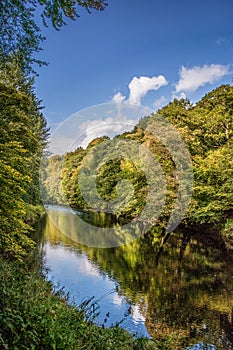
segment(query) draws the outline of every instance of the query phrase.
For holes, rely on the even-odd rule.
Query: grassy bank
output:
[[[145,349],[152,348],[146,339],[140,339],[136,340],[125,331],[118,327],[113,327],[108,329],[96,326],[93,322],[86,321],[86,312],[85,308],[68,304],[67,296],[61,291],[55,292],[52,284],[45,279],[41,272],[40,266],[36,266],[33,255],[37,254],[35,247],[28,256],[24,259],[23,263],[16,260],[9,261],[0,257],[0,348],[12,350],[25,349],[53,349],[60,350],[91,349],[95,350],[140,349]],[[39,218],[44,215],[44,209],[41,205],[36,206],[28,205],[25,220],[30,226]]]
[[[67,296],[61,291],[55,292],[52,284],[45,279],[41,272],[41,266],[37,266],[35,262],[41,259],[35,259],[33,255],[38,254],[37,250],[34,246],[27,254],[23,260],[11,259],[0,257],[0,348],[12,350],[31,349],[60,350],[91,349],[95,350],[140,349],[149,349],[158,348],[144,339],[139,339],[135,340],[130,334],[118,327],[113,327],[108,329],[96,326],[92,321],[87,321],[86,312],[85,308],[68,304]],[[35,206],[27,205],[26,215],[23,220],[30,226],[39,218],[44,215],[44,208],[39,205]],[[33,232],[27,232],[31,236]]]
[[[0,300],[1,305],[0,314],[0,347],[4,349],[59,349],[63,350],[86,349],[101,349],[105,350],[110,349],[141,349],[152,348],[146,340],[139,339],[135,340],[125,331],[116,326],[109,329],[98,327],[91,322],[85,321],[85,310],[67,304],[67,300],[62,293],[53,293],[52,285],[48,282],[36,271],[29,271],[17,263],[7,262],[0,258]]]

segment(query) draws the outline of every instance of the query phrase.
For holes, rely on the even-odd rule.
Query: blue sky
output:
[[[143,105],[155,110],[161,105],[165,104],[176,97],[185,96],[195,102],[206,93],[222,83],[232,83],[233,72],[233,0],[227,0],[185,0],[109,0],[109,6],[102,12],[94,12],[90,15],[82,11],[81,16],[76,22],[68,21],[67,25],[59,31],[49,28],[43,28],[43,33],[47,39],[43,45],[44,51],[39,55],[49,62],[49,67],[39,68],[39,76],[36,81],[36,92],[45,107],[44,114],[52,128],[75,112],[94,105],[113,101],[126,101]]]

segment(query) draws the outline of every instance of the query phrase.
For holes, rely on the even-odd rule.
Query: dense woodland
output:
[[[179,132],[191,156],[194,179],[192,198],[188,209],[182,222],[187,226],[208,225],[217,229],[225,227],[230,233],[232,224],[233,194],[232,190],[233,178],[233,87],[229,85],[223,85],[209,93],[194,105],[190,101],[182,99],[173,101],[153,115],[142,118],[134,130],[115,137],[112,141],[105,137],[101,137],[94,140],[84,149],[80,147],[74,151],[61,156],[53,155],[47,161],[44,177],[45,189],[44,200],[51,203],[67,203],[73,207],[85,209],[99,210],[98,199],[89,205],[84,199],[79,187],[80,177],[86,168],[85,158],[95,156],[97,164],[104,156],[105,146],[114,142],[114,146],[116,149],[122,140],[133,140],[149,149],[157,158],[162,166],[166,178],[167,186],[166,200],[159,222],[160,226],[165,226],[173,209],[177,194],[177,187],[178,183],[176,167],[172,158],[168,151],[153,134],[153,122],[160,115],[166,118]],[[128,159],[114,159],[107,162],[100,168],[96,177],[97,187],[100,196],[111,204],[118,197],[117,188],[118,182],[124,179],[129,180],[133,186],[134,193],[132,197],[125,202],[119,201],[115,209],[119,217],[131,219],[137,217],[140,213],[147,200],[147,178],[141,169]],[[110,204],[105,209],[110,211],[113,209]],[[103,142],[104,147],[95,147]],[[89,178],[87,178],[85,186],[88,187]],[[154,196],[156,197],[156,179]]]

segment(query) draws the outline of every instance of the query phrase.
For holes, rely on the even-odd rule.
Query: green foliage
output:
[[[79,206],[85,208],[86,206],[85,202],[82,197],[82,195],[77,185],[76,184],[77,175],[83,158],[86,152],[81,148],[78,148],[76,151],[69,153],[66,154],[63,165],[62,170],[62,189],[65,195],[65,197],[69,204],[72,206],[78,203]]]
[[[33,244],[26,234],[30,228],[25,224],[23,219],[26,213],[26,205],[23,197],[25,194],[30,178],[24,170],[24,151],[19,142],[9,142],[0,146],[0,181],[1,191],[0,214],[0,250],[3,255],[20,259],[26,254],[26,250]]]
[[[225,145],[230,146],[230,140],[232,139],[233,133],[233,90],[232,86],[227,85],[223,85],[203,97],[203,98],[196,106],[195,110],[203,115],[202,124],[202,139],[208,148],[211,149]]]
[[[1,192],[0,213],[0,252],[9,258],[16,258],[21,259],[26,255],[27,251],[33,244],[32,240],[28,237],[29,227],[25,222],[28,205],[36,205],[40,203],[38,182],[40,158],[42,154],[46,142],[47,132],[46,123],[40,111],[39,103],[32,92],[30,83],[24,82],[23,77],[15,67],[9,66],[7,70],[1,67],[0,72],[0,179]],[[13,79],[7,79],[7,71],[15,78]]]
[[[10,0],[0,1],[0,14],[1,12],[0,21],[0,63],[6,64],[11,60],[16,60],[17,62],[24,71],[28,73],[31,71],[31,65],[35,62],[42,64],[42,62],[33,58],[34,53],[38,53],[41,49],[41,43],[44,39],[40,32],[40,30],[34,19],[35,6],[33,4],[34,1],[28,1],[18,0],[14,1]]]
[[[192,219],[197,222],[204,223],[222,222],[225,216],[232,210],[233,196],[233,147],[226,145],[208,152],[205,158],[195,157],[194,160],[194,166],[196,178],[196,181],[194,189],[194,197],[198,204],[198,206],[192,215]]]
[[[232,209],[232,144],[233,122],[233,87],[228,85],[223,85],[204,96],[200,102],[193,106],[188,102],[182,101],[175,101],[162,109],[160,113],[174,123],[183,137],[188,147],[192,157],[193,163],[193,168],[195,179],[192,204],[188,214],[188,221],[193,224],[204,223],[222,223],[230,213]]]
[[[41,174],[41,179],[42,185],[41,185],[45,190],[42,194],[42,200],[51,203],[65,203],[65,198],[63,194],[61,185],[62,177],[62,172],[63,158],[60,156],[55,155],[55,156],[50,157],[47,161],[46,159],[42,162],[44,163],[41,168],[41,172],[43,172],[43,174]]]
[[[97,10],[103,10],[107,5],[106,1],[102,0],[76,0],[72,1],[68,0],[57,1],[53,0],[54,1],[44,0],[38,0],[33,3],[38,5],[38,4],[42,6],[42,18],[46,26],[46,19],[51,20],[52,24],[57,30],[67,23],[65,23],[65,18],[70,18],[68,19],[75,20],[79,15],[79,9],[82,7],[86,9],[90,13],[92,9]]]
[[[125,331],[117,327],[113,327],[106,329],[96,326],[91,322],[85,322],[85,309],[79,309],[74,305],[68,305],[65,294],[61,291],[53,293],[52,285],[30,268],[30,272],[23,269],[17,264],[9,263],[0,259],[0,347],[4,349],[42,349],[73,350],[77,349],[96,350],[108,350],[146,349],[144,340],[135,340]]]

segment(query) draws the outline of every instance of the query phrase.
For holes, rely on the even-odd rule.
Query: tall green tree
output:
[[[40,202],[39,195],[39,175],[40,159],[47,140],[48,129],[40,110],[40,104],[33,93],[31,83],[23,79],[23,74],[20,73],[20,69],[16,70],[16,66],[6,68],[0,67],[0,182],[1,192],[0,215],[0,251],[9,257],[13,257],[22,258],[26,253],[27,249],[32,243],[28,236],[29,228],[25,223],[26,212],[29,205],[35,205]],[[12,75],[14,79],[8,78]],[[10,72],[9,77],[6,72]]]

